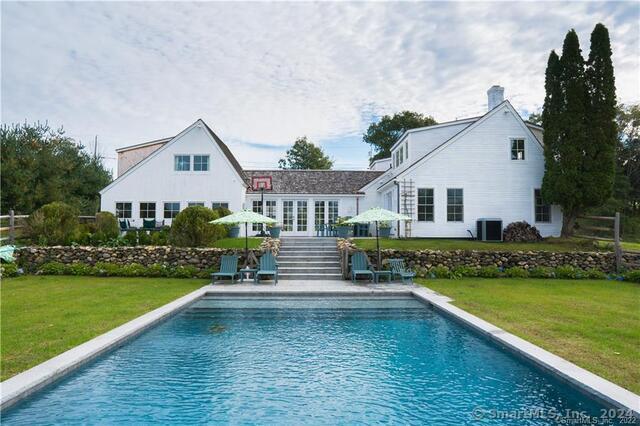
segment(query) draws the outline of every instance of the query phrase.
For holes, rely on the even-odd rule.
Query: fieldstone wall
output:
[[[230,254],[235,254],[240,257],[239,264],[244,264],[244,249],[198,248],[187,248],[168,246],[105,247],[79,246],[56,246],[46,247],[32,246],[17,249],[15,253],[19,266],[30,272],[35,272],[40,265],[49,262],[59,262],[64,264],[79,263],[94,265],[98,262],[103,262],[121,265],[136,263],[146,266],[154,264],[160,264],[170,267],[185,266],[189,265],[201,270],[219,266],[221,255]],[[276,253],[279,248],[279,241],[270,239],[262,243],[261,249],[254,249],[248,250],[258,258],[266,248],[270,249]]]
[[[517,266],[527,269],[535,267],[555,267],[569,265],[586,270],[593,268],[609,273],[615,271],[615,257],[613,253],[607,252],[558,252],[536,251],[517,251],[513,252],[501,251],[472,251],[462,250],[446,251],[430,250],[410,251],[385,249],[380,251],[382,259],[395,258],[403,258],[410,267],[422,267],[428,269],[435,266],[445,266],[451,268],[458,266],[480,267],[489,266],[495,266],[507,268]],[[640,269],[640,253],[625,253],[623,257],[623,264],[630,269]],[[366,253],[371,261],[375,262],[377,254],[375,250],[367,250]]]

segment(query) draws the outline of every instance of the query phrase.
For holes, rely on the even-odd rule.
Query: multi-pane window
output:
[[[409,150],[408,149],[408,142],[406,142],[405,145],[405,159],[408,159]]]
[[[325,201],[315,201],[315,224],[318,225],[323,225],[325,222]]]
[[[262,214],[262,204],[260,200],[254,200],[252,203],[252,210],[255,214],[256,213]],[[253,223],[252,226],[252,230],[255,231],[260,231],[262,228],[262,224],[257,223]]]
[[[302,232],[307,231],[307,221],[308,223],[307,214],[307,201],[299,200],[297,203],[297,231]]]
[[[434,221],[434,192],[433,188],[418,188],[417,221],[427,221],[431,222]]]
[[[402,145],[399,149],[398,153],[399,159],[399,164],[402,164],[404,159],[404,148]]]
[[[276,211],[277,201],[275,200],[266,200],[265,203],[266,216],[273,219],[276,219]]]
[[[196,206],[200,206],[204,207],[205,202],[197,202],[193,201],[195,202],[188,202],[188,207]]]
[[[525,158],[525,143],[524,139],[512,139],[511,142],[511,159],[514,160],[524,160]]]
[[[328,220],[329,224],[333,224],[337,222],[338,216],[338,201],[328,201]]]
[[[293,224],[294,218],[293,209],[294,211],[293,205],[293,201],[287,200],[289,201],[283,201],[283,224],[282,231],[293,231]]]
[[[178,202],[165,202],[164,205],[164,218],[167,219],[171,219],[176,217],[180,210],[180,203]]]
[[[156,215],[156,203],[154,202],[141,202],[140,205],[140,218],[145,219],[155,219]]]
[[[209,169],[209,155],[194,155],[193,158],[193,170],[196,171],[208,171]]]
[[[545,204],[540,189],[535,189],[534,193],[535,201],[535,222],[551,222],[551,208],[549,204]]]
[[[452,189],[447,189],[447,222],[463,222],[464,218],[463,213],[463,189],[459,188]]]
[[[224,208],[228,210],[229,206],[228,202],[218,202],[214,201],[213,203],[212,201],[212,209]]]
[[[174,170],[177,171],[189,171],[190,169],[190,156],[188,155],[175,155],[174,158]]]
[[[132,217],[132,203],[130,202],[116,202],[116,217],[119,218],[124,219],[128,219]]]

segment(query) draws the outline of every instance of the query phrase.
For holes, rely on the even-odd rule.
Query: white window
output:
[[[550,205],[544,203],[542,196],[541,189],[534,189],[535,215],[535,222],[542,223],[551,223],[551,209]]]
[[[209,169],[209,155],[194,155],[193,158],[193,170],[196,171],[208,171]]]
[[[205,202],[198,202],[192,201],[194,202],[188,202],[188,207],[196,206],[200,206],[204,207]]]
[[[116,202],[116,217],[119,218],[124,219],[128,219],[132,217],[132,203],[130,202]]]
[[[213,202],[212,203],[212,209],[224,208],[227,209],[229,208],[229,203],[227,202],[223,202],[215,201]]]
[[[464,220],[463,209],[464,211],[463,196],[463,188],[447,189],[447,222],[463,222]]]
[[[405,159],[408,159],[409,152],[408,147],[408,142],[406,142],[405,145]]]
[[[402,145],[399,149],[399,164],[402,164],[404,159],[404,148]]]
[[[525,143],[524,139],[512,139],[511,142],[511,159],[514,160],[524,160],[525,158]]]
[[[433,188],[418,188],[417,218],[418,221],[433,222],[434,220],[434,192]]]
[[[164,205],[164,218],[167,219],[171,219],[176,217],[180,210],[180,202],[165,202]]]
[[[190,156],[188,155],[175,155],[174,158],[174,170],[177,171],[190,171]]]
[[[156,203],[154,202],[141,202],[140,205],[140,218],[145,219],[155,219],[156,211]]]
[[[265,215],[270,218],[275,219],[276,219],[276,211],[277,201],[275,200],[266,200],[265,203],[265,207],[266,211]]]
[[[337,222],[339,211],[339,206],[338,201],[328,201],[328,220],[329,224],[333,224]]]

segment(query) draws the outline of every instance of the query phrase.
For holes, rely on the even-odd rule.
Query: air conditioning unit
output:
[[[483,241],[487,241],[502,242],[502,220],[494,218],[482,218],[477,220],[477,225],[476,236],[478,240]]]

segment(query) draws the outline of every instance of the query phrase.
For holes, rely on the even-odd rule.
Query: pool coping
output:
[[[614,407],[632,411],[634,416],[640,417],[640,396],[504,330],[451,304],[451,299],[425,287],[391,286],[351,286],[342,281],[338,281],[342,286],[330,286],[326,290],[321,287],[309,285],[304,288],[285,288],[278,286],[266,288],[207,285],[111,330],[0,383],[0,410],[4,410],[84,365],[104,353],[124,344],[131,339],[170,316],[174,315],[188,305],[204,296],[304,296],[349,297],[366,295],[385,296],[410,295],[449,317],[469,327],[484,336],[576,387],[590,396]]]

